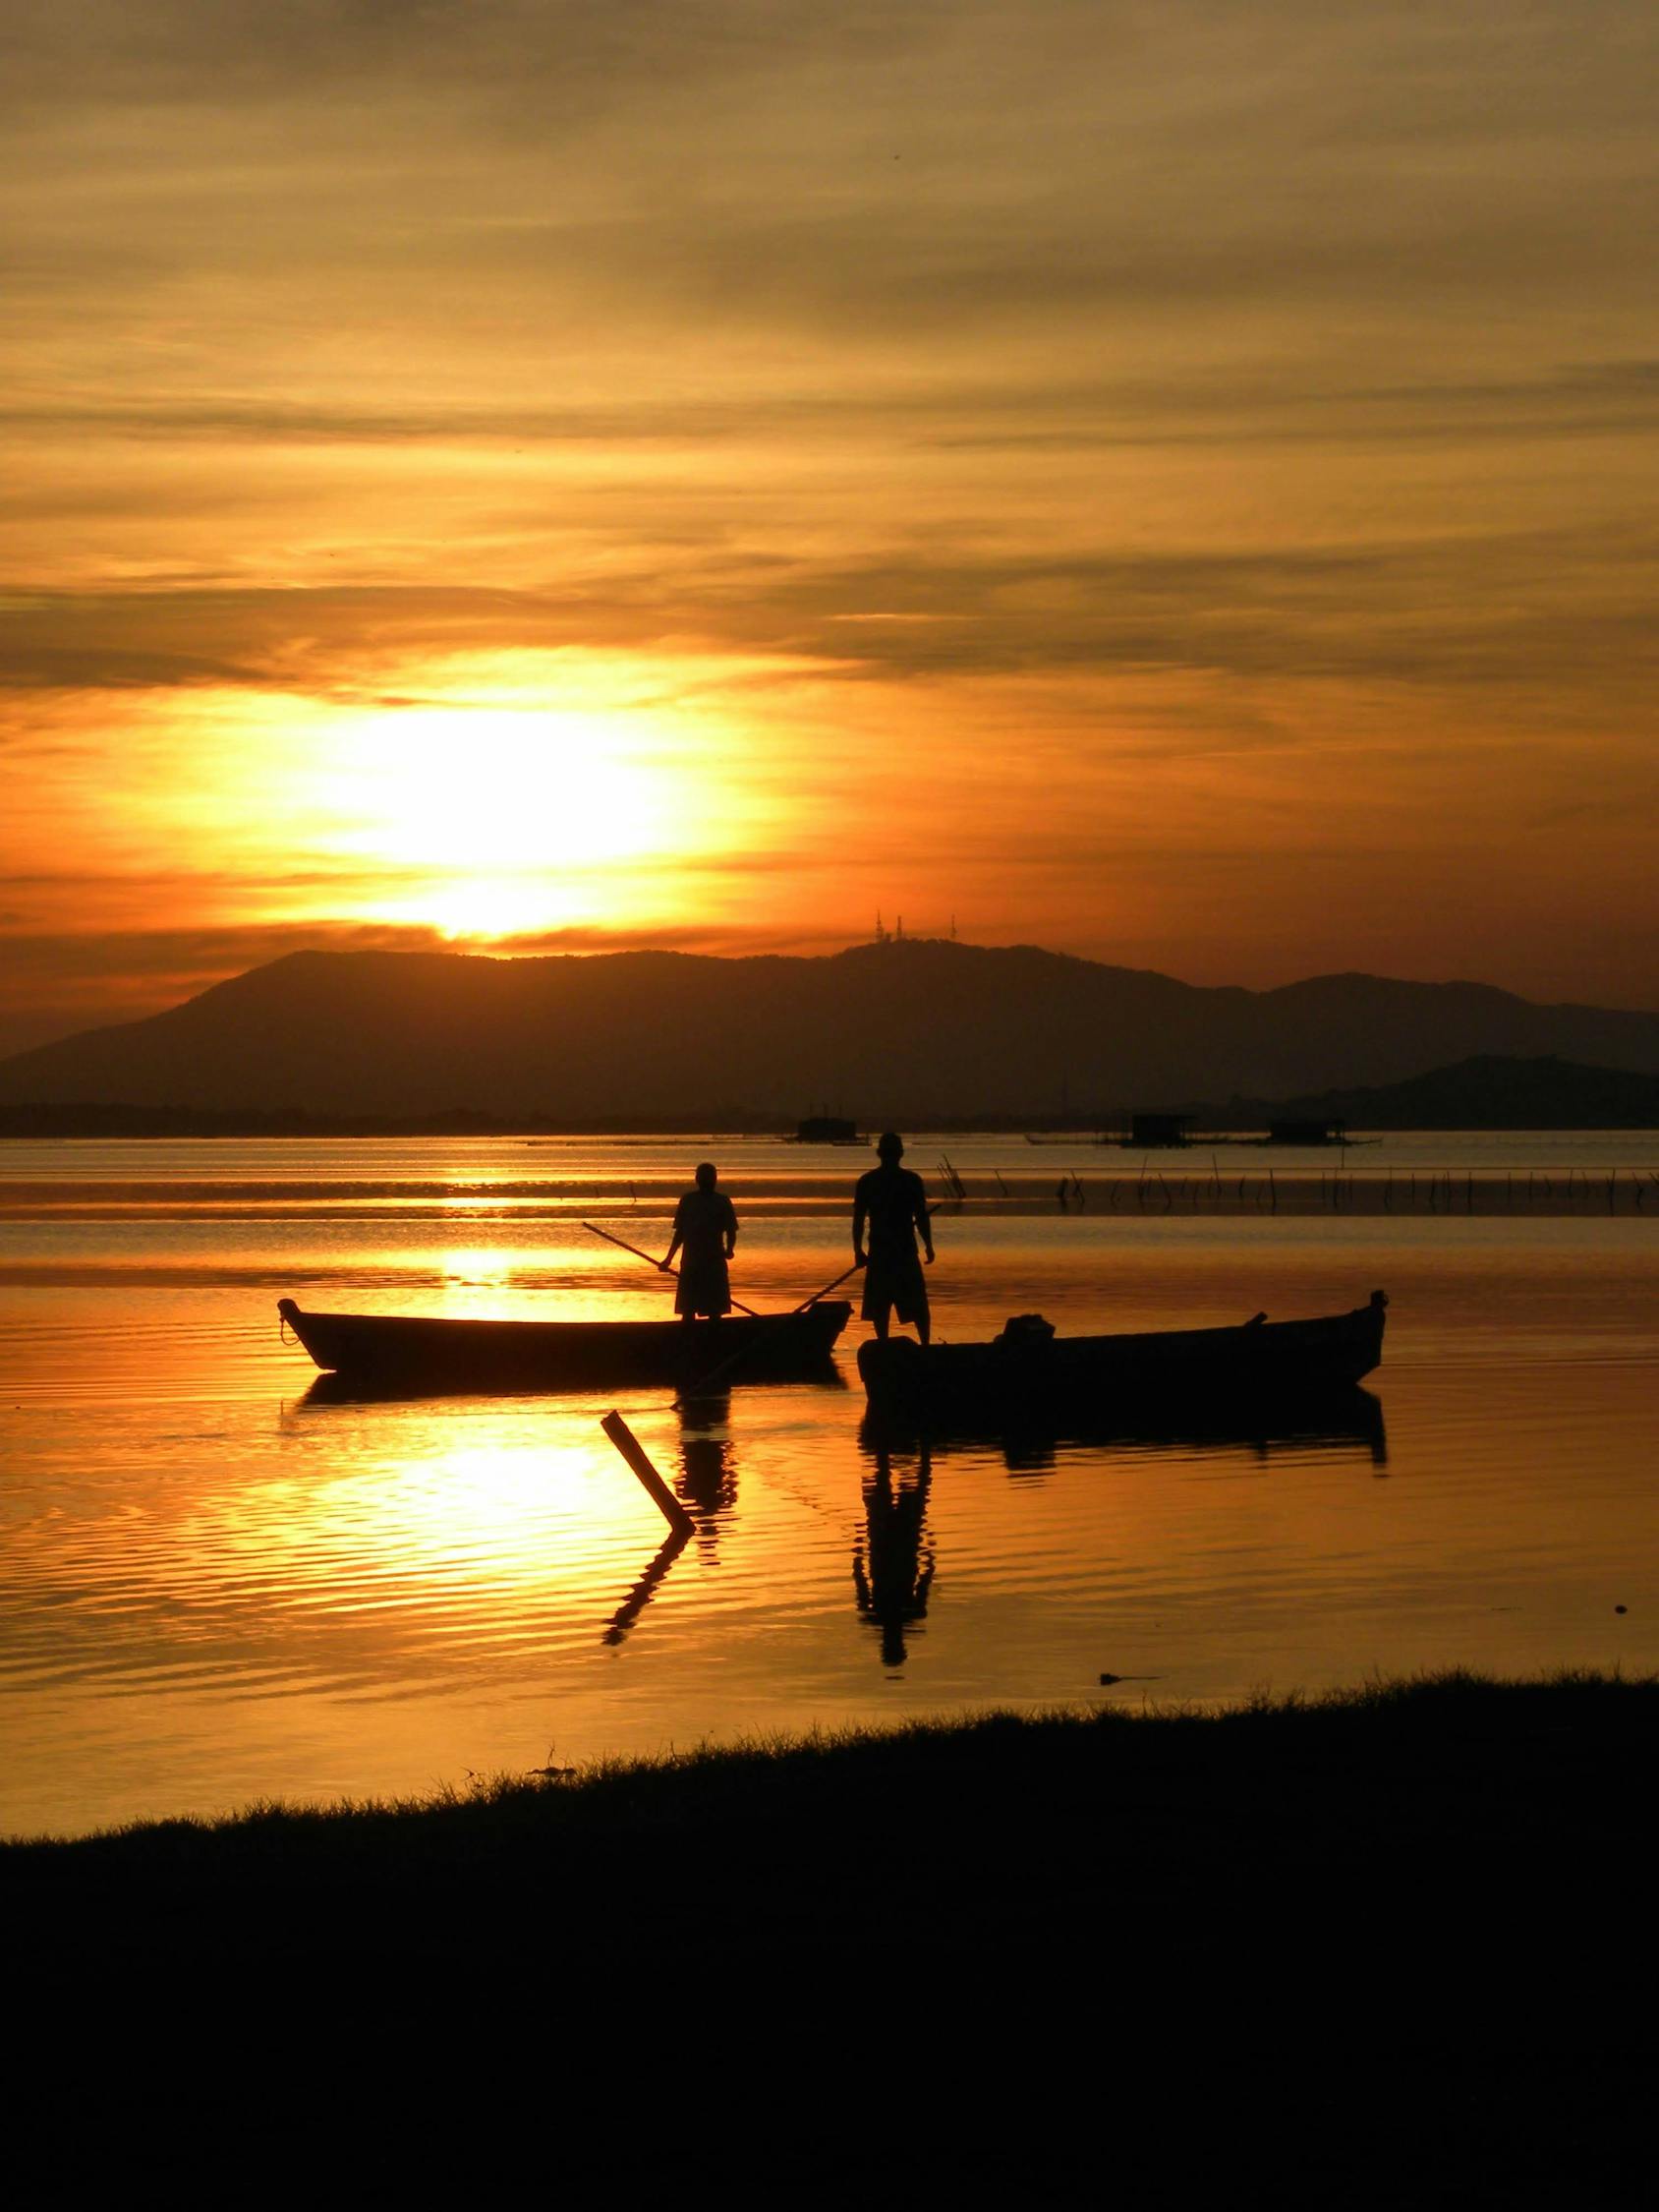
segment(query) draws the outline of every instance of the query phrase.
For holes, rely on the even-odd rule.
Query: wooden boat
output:
[[[713,1377],[719,1385],[812,1378],[830,1368],[832,1347],[851,1314],[849,1302],[825,1300],[794,1312],[683,1323],[677,1319],[564,1322],[307,1312],[286,1297],[278,1301],[278,1312],[319,1368],[371,1382],[458,1391],[598,1389],[633,1383],[688,1385]]]
[[[921,1346],[909,1338],[866,1342],[859,1349],[858,1368],[873,1411],[909,1421],[1014,1425],[1087,1413],[1109,1416],[1115,1408],[1178,1403],[1188,1416],[1201,1422],[1217,1408],[1250,1402],[1293,1400],[1351,1386],[1380,1364],[1387,1298],[1378,1290],[1367,1305],[1348,1313],[1274,1323],[1259,1314],[1240,1327],[1062,1338],[1039,1315],[1018,1316],[990,1342]]]

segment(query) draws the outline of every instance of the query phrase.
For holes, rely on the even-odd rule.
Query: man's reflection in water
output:
[[[700,1552],[712,1563],[715,1560],[720,1518],[737,1500],[737,1477],[727,1431],[730,1406],[729,1392],[691,1402],[681,1409],[681,1465],[674,1484],[675,1492],[694,1517]]]
[[[863,1485],[866,1525],[864,1541],[854,1545],[853,1572],[859,1612],[880,1630],[883,1663],[895,1669],[906,1661],[905,1629],[925,1617],[935,1564],[933,1548],[925,1545],[927,1498],[931,1483],[931,1458],[927,1443],[921,1445],[914,1474],[894,1484],[889,1448],[876,1444],[875,1465]]]

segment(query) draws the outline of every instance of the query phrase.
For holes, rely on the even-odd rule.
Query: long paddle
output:
[[[584,1221],[580,1226],[597,1236],[617,1246],[661,1271],[677,1277],[678,1269],[662,1269],[660,1263],[650,1254],[610,1232],[593,1223]],[[756,1318],[755,1310],[732,1298],[731,1303],[733,1309]]]
[[[790,1317],[801,1313],[827,1297],[830,1292],[837,1288],[865,1266],[865,1261],[860,1259],[791,1310]]]

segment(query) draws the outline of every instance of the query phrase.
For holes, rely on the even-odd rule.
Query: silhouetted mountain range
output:
[[[302,952],[224,983],[160,1016],[65,1039],[0,1063],[0,1104],[53,1101],[379,1117],[439,1116],[461,1111],[566,1126],[740,1126],[768,1116],[787,1123],[820,1100],[871,1127],[1016,1116],[1076,1119],[1201,1098],[1292,1099],[1405,1080],[1473,1055],[1556,1056],[1605,1069],[1659,1074],[1659,1014],[1536,1005],[1487,985],[1407,983],[1360,974],[1329,975],[1269,991],[1206,987],[1033,949],[910,940],[858,948],[832,957],[729,959],[656,952],[509,960],[455,955]]]
[[[1345,1124],[1352,1130],[1659,1129],[1659,1076],[1577,1065],[1549,1055],[1533,1059],[1482,1054],[1396,1084],[1328,1091],[1312,1096],[1277,1101],[1232,1101],[1227,1109],[1200,1109],[1206,1127],[1260,1129],[1275,1119]]]

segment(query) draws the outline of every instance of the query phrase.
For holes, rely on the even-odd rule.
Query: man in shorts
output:
[[[921,1344],[930,1342],[931,1324],[928,1296],[917,1248],[918,1233],[929,1264],[935,1257],[928,1207],[922,1179],[899,1165],[904,1148],[898,1134],[887,1131],[876,1146],[881,1164],[860,1178],[855,1190],[852,1230],[855,1263],[866,1266],[861,1316],[873,1323],[878,1340],[887,1340],[893,1310],[901,1322],[915,1325]]]

